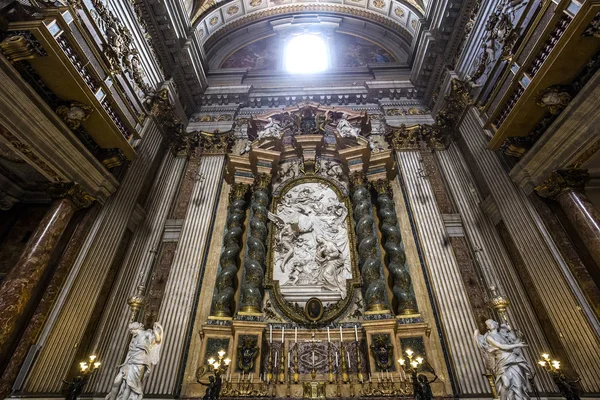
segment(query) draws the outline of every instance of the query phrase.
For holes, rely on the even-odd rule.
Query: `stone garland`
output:
[[[242,184],[233,184],[232,187],[229,200],[230,203],[226,223],[226,230],[223,241],[223,250],[220,257],[220,268],[216,280],[211,315],[222,317],[231,317],[233,301],[235,293],[235,284],[237,273],[239,266],[239,255],[242,245],[243,224],[246,216],[246,203],[244,199],[246,193],[248,189],[248,185]]]
[[[254,190],[252,201],[252,214],[249,224],[249,232],[247,240],[248,252],[244,265],[245,273],[244,279],[241,290],[241,307],[239,311],[253,313],[260,313],[264,290],[263,291],[264,273],[266,266],[266,243],[268,234],[267,223],[267,216],[270,199],[269,189],[271,181],[271,176],[267,174],[262,173],[255,179]]]
[[[393,278],[393,286],[392,290],[395,302],[395,308],[396,314],[402,315],[418,313],[417,306],[401,234],[399,227],[390,185],[389,181],[383,180],[378,180],[372,184],[377,193],[378,213],[380,221],[380,231],[382,232],[386,254],[386,263],[390,274]]]
[[[373,210],[371,202],[371,194],[364,179],[364,174],[360,173],[354,173],[350,176],[352,195],[352,202],[358,248],[359,263],[363,285],[362,283],[367,312],[382,311],[387,310],[386,299],[386,285],[381,272],[381,262],[378,250],[378,239],[375,233],[375,222],[373,216]]]

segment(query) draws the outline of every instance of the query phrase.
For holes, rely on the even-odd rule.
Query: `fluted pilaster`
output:
[[[106,305],[93,341],[92,352],[102,360],[103,366],[93,377],[87,387],[87,391],[93,392],[104,393],[109,391],[117,365],[123,362],[122,358],[126,351],[129,339],[127,327],[131,313],[126,301],[135,291],[137,285],[144,284],[147,280],[154,262],[161,239],[166,218],[178,189],[186,162],[186,156],[175,157],[172,152],[166,152],[150,191],[145,205],[146,217],[137,227],[124,260]]]
[[[378,250],[379,244],[375,229],[375,221],[373,215],[373,208],[371,202],[371,194],[368,188],[362,173],[357,172],[351,175],[350,179],[351,181],[352,201],[359,260],[359,264],[363,285],[363,295],[365,299],[367,312],[378,312],[387,310],[386,287],[381,268],[381,258]]]
[[[455,374],[462,394],[480,394],[489,392],[489,387],[484,375],[484,366],[479,352],[473,339],[473,333],[477,328],[476,321],[460,273],[460,269],[451,247],[447,243],[444,221],[438,209],[432,188],[428,180],[422,174],[419,152],[414,151],[397,152],[398,164],[405,184],[409,205],[412,211],[432,286],[440,318],[454,365]]]
[[[162,323],[165,333],[161,359],[153,371],[146,385],[148,395],[176,395],[179,373],[185,354],[185,347],[190,333],[189,331],[195,303],[202,283],[205,258],[212,227],[222,181],[225,155],[204,155],[199,166],[196,180],[180,236],[175,257],[173,261],[158,315],[156,320]]]
[[[378,215],[381,223],[380,228],[383,238],[386,255],[386,265],[390,274],[393,279],[393,284],[392,291],[394,298],[393,306],[395,310],[396,314],[413,314],[418,312],[417,305],[403,243],[395,208],[391,186],[389,181],[383,180],[379,180],[372,183],[377,193]]]
[[[486,136],[482,129],[482,122],[479,118],[475,109],[470,109],[460,127],[460,133],[473,157],[476,167],[480,170],[505,225],[523,261],[523,267],[531,278],[531,286],[528,291],[534,290],[539,294],[540,306],[545,308],[549,321],[559,333],[559,339],[581,381],[583,389],[590,392],[600,392],[600,344],[598,338],[598,324],[592,311],[570,273],[569,269],[525,194],[510,180],[497,156],[487,149]]]
[[[239,265],[239,254],[242,248],[242,236],[244,228],[243,226],[246,218],[246,203],[244,199],[248,190],[248,185],[240,183],[234,183],[230,193],[226,229],[223,240],[223,247],[220,258],[219,263],[220,268],[215,283],[215,292],[213,298],[212,315],[222,317],[231,317],[233,314],[233,302],[236,289],[236,282]]]
[[[146,127],[143,140],[137,149],[138,157],[129,168],[118,191],[105,204],[98,216],[90,232],[60,295],[49,319],[37,343],[42,348],[30,372],[25,389],[31,393],[57,393],[63,388],[62,382],[75,361],[74,358],[88,323],[122,237],[135,206],[146,175],[151,169],[162,142],[162,136],[157,126],[151,120]]]
[[[516,328],[523,332],[529,346],[524,352],[531,365],[537,369],[537,356],[550,348],[531,303],[528,298],[526,289],[519,279],[517,271],[512,263],[492,222],[484,213],[481,207],[482,200],[476,190],[476,184],[469,171],[467,162],[455,144],[451,144],[447,151],[435,152],[443,173],[448,183],[448,187],[462,220],[466,235],[475,251],[474,258],[484,279],[488,286],[500,286],[511,302],[511,306],[507,310],[509,321]],[[537,388],[543,392],[551,392],[555,390],[549,375],[540,370],[535,377]]]
[[[258,313],[261,312],[262,301],[264,293],[264,277],[266,266],[266,257],[267,251],[266,244],[268,231],[267,228],[267,215],[270,198],[270,194],[271,176],[265,173],[260,173],[255,180],[252,201],[247,244],[248,249],[244,264],[244,278],[241,290],[240,312]]]

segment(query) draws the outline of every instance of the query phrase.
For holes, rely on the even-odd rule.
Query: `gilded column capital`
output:
[[[233,202],[237,200],[243,200],[245,197],[249,189],[249,185],[248,184],[240,183],[234,183],[231,185],[231,189],[229,195],[229,202]]]
[[[360,186],[361,185],[365,183],[366,179],[365,174],[361,171],[354,171],[356,172],[352,172],[349,176],[349,181],[352,187]]]
[[[259,173],[255,178],[253,188],[254,186],[254,190],[259,189],[266,189],[270,187],[272,176],[269,174],[263,173]]]
[[[433,149],[442,150],[447,147],[448,139],[444,136],[441,128],[435,125],[420,125],[420,124],[409,126],[403,124],[397,128],[389,127],[386,137],[388,142],[392,148],[396,151],[416,150],[425,146]]]
[[[546,179],[543,183],[536,187],[535,190],[539,196],[546,198],[554,199],[561,194],[570,191],[576,191],[583,192],[585,185],[589,180],[589,174],[587,170],[575,168],[569,168],[571,169],[559,170],[552,173],[550,177]]]
[[[226,154],[230,153],[232,148],[235,143],[235,138],[232,130],[221,132],[217,129],[212,132],[198,131],[200,132],[194,132],[192,136],[192,144],[198,148],[202,154]]]
[[[50,184],[46,187],[46,192],[53,198],[67,198],[79,209],[90,207],[96,199],[84,190],[83,190],[79,184],[61,182]]]
[[[375,191],[376,191],[378,195],[383,195],[387,194],[391,197],[393,194],[390,181],[386,179],[379,179],[370,183]]]

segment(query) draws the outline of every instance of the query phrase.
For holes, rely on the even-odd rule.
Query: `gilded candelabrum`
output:
[[[285,347],[283,341],[282,343],[281,356],[280,360],[279,373],[279,382],[281,383],[285,383]]]
[[[294,361],[293,359],[294,365],[294,379],[293,377],[294,383],[298,383],[299,381],[299,368],[298,349],[298,345],[299,344],[295,343],[294,350]]]
[[[332,348],[331,342],[328,342],[328,361],[329,379],[329,383],[333,383],[334,381],[333,367]]]
[[[357,341],[356,349],[357,351],[357,378],[359,383],[364,383],[364,378],[362,372],[362,365],[360,347],[360,342]]]
[[[490,306],[496,311],[503,323],[508,323],[506,312],[506,308],[511,304],[507,297],[501,295],[498,290],[496,286],[491,286],[490,289],[492,296],[491,300],[489,302]]]
[[[342,379],[343,383],[347,383],[348,381],[348,367],[346,363],[345,354],[345,349],[343,343],[344,342],[340,342],[340,361],[342,373]]]
[[[579,400],[579,389],[577,386],[579,379],[575,381],[568,381],[561,369],[560,361],[552,358],[550,354],[546,353],[541,355],[542,359],[537,363],[550,374],[561,394],[568,400]]]
[[[211,358],[208,359],[208,364],[213,368],[212,372],[218,377],[224,374],[228,369],[232,359],[224,358],[225,354],[225,350],[218,350],[218,360]]]
[[[66,396],[66,400],[74,400],[78,398],[84,387],[87,383],[90,377],[97,371],[101,364],[97,359],[96,355],[91,355],[88,357],[88,361],[84,361],[79,363],[79,373],[71,382],[63,381],[64,383],[68,385],[67,390]]]
[[[268,384],[270,383],[273,377],[273,361],[272,346],[269,346],[269,351],[267,363],[267,376],[266,380]]]

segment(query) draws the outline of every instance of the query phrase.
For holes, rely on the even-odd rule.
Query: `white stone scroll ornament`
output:
[[[129,329],[132,336],[129,346],[128,352],[123,363],[117,366],[119,370],[113,382],[111,390],[105,399],[108,400],[141,400],[143,397],[143,389],[144,381],[150,373],[152,367],[158,363],[164,335],[162,324],[156,322],[151,329],[144,330],[143,324],[136,322],[129,324]]]
[[[477,329],[474,334],[475,340],[482,353],[487,370],[494,375],[494,381],[499,400],[527,400],[531,397],[527,393],[530,389],[531,369],[523,354],[523,348],[527,346],[522,340],[520,332],[512,330],[508,324],[500,324],[492,319],[486,321],[487,332],[482,335]]]

